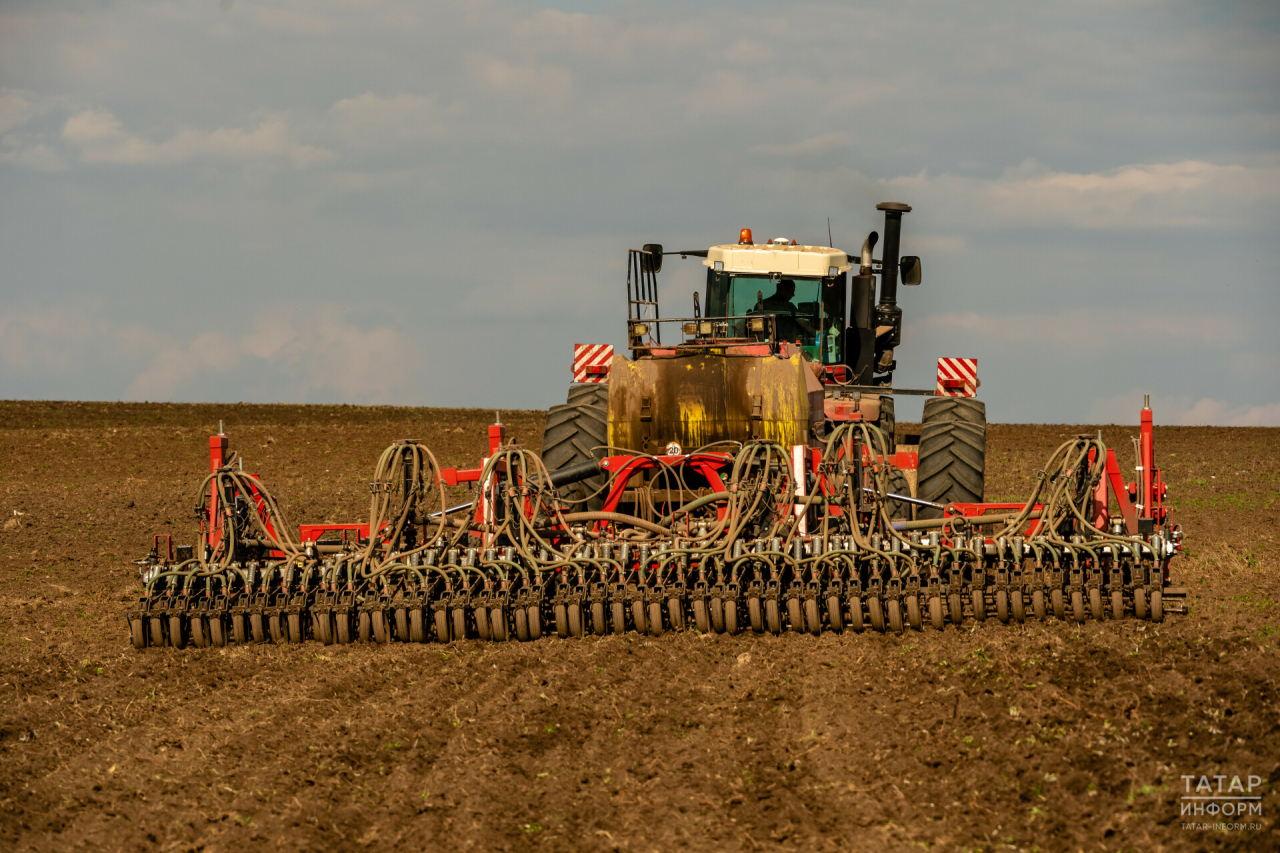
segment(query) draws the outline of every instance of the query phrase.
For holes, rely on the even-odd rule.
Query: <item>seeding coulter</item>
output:
[[[276,497],[257,475],[245,472],[222,431],[210,438],[210,472],[197,491],[200,541],[182,547],[159,535],[139,567],[145,593],[128,616],[133,646],[224,646],[229,643],[518,641],[629,632],[902,632],[979,621],[1144,619],[1159,623],[1167,612],[1181,612],[1185,590],[1171,585],[1170,562],[1180,549],[1181,531],[1167,516],[1149,405],[1143,406],[1132,482],[1100,433],[1066,440],[1049,456],[1021,502],[984,502],[986,419],[974,359],[939,358],[937,384],[926,391],[893,386],[894,348],[902,342],[896,283],[920,284],[920,259],[898,256],[903,204],[886,202],[883,257],[873,258],[879,235],[871,231],[854,263],[844,251],[778,238],[756,245],[745,228],[737,242],[700,251],[665,252],[655,244],[628,254],[628,357],[602,344],[577,346],[568,400],[549,410],[540,454],[509,441],[501,423],[488,427],[489,453],[472,469],[442,468],[429,448],[415,440],[396,441],[375,465],[368,523],[290,526]],[[693,294],[693,317],[659,317],[656,276],[668,254],[701,258],[708,269],[705,296]],[[893,396],[926,395],[921,435],[895,440]],[[450,507],[449,489],[470,485],[475,499]],[[917,470],[915,494],[904,472]]]

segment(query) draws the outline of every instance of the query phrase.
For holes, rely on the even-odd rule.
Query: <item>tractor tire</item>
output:
[[[905,474],[901,469],[893,468],[889,474],[888,482],[889,492],[898,495],[912,497],[909,484]],[[901,500],[888,500],[886,506],[892,521],[908,521],[913,519],[913,513],[914,505]]]
[[[982,502],[984,493],[986,416],[984,403],[970,398],[944,397],[925,400],[917,477],[917,497],[939,504]],[[917,514],[922,518],[940,518],[943,510],[922,506]]]
[[[608,386],[600,384],[571,385],[567,404],[554,406],[548,410],[542,442],[542,460],[550,472],[592,459],[603,459],[607,454],[605,447],[608,442]],[[607,481],[607,476],[602,473],[586,480],[560,487],[559,491],[562,497],[571,501],[581,501],[591,496],[586,502],[575,506],[574,511],[595,511],[603,508],[605,495],[597,493]]]
[[[875,424],[884,434],[888,445],[888,451],[891,455],[895,452],[896,442],[895,436],[896,422],[894,398],[887,396],[879,397],[880,406],[879,415]]]

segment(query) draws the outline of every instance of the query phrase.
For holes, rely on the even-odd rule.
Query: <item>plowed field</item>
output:
[[[355,520],[367,513],[367,479],[381,449],[396,438],[421,438],[446,465],[471,465],[481,455],[492,411],[330,407],[0,403],[0,848],[248,851],[266,849],[839,850],[1280,850],[1280,797],[1266,785],[1259,815],[1235,819],[1258,827],[1224,832],[1183,827],[1229,819],[1180,815],[1185,775],[1280,778],[1280,429],[1157,428],[1157,452],[1188,550],[1174,565],[1175,579],[1190,587],[1189,613],[1164,622],[985,624],[903,635],[637,636],[532,643],[324,647],[320,645],[131,650],[124,614],[140,590],[134,565],[156,531],[193,541],[192,495],[207,469],[207,437],[223,419],[233,446],[282,498],[293,521]],[[988,499],[1014,499],[1028,491],[1035,472],[1062,439],[1097,426],[993,426],[989,433]],[[536,449],[542,413],[505,413],[510,432]],[[1102,428],[1126,467],[1131,465],[1130,426]]]

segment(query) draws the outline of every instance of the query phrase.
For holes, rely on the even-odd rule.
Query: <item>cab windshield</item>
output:
[[[738,274],[727,271],[717,272],[708,270],[707,316],[731,316],[772,315],[776,317],[778,339],[800,344],[813,358],[821,358],[824,363],[840,363],[844,322],[844,276],[826,280],[819,278],[783,277],[776,274]],[[748,337],[746,320],[731,321],[730,336]]]

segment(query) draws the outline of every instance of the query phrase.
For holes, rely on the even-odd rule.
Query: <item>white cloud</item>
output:
[[[932,177],[926,172],[875,182],[881,187],[910,192],[922,202],[944,205],[946,217],[962,215],[974,224],[990,227],[1022,226],[1096,228],[1220,227],[1260,216],[1275,216],[1280,210],[1280,166],[1222,165],[1201,161],[1128,165],[1092,173],[1058,172],[1030,159],[991,180],[945,174]]]
[[[0,135],[25,122],[31,115],[31,102],[19,92],[8,91],[0,95]]]
[[[384,149],[417,143],[439,135],[443,126],[441,112],[433,97],[407,94],[383,97],[370,92],[354,98],[339,100],[326,113],[326,129],[347,146],[362,149]]]
[[[1208,397],[1166,396],[1152,394],[1151,403],[1156,424],[1198,426],[1202,425],[1223,426],[1280,426],[1280,402],[1258,404],[1232,405],[1224,401]],[[1095,423],[1133,423],[1142,404],[1143,395],[1137,391],[1096,399],[1088,421]]]
[[[568,104],[573,92],[573,77],[569,69],[561,66],[535,63],[515,64],[493,56],[478,56],[471,58],[470,67],[474,78],[481,87],[508,98],[516,98],[548,108],[562,109]]]
[[[81,162],[123,165],[167,165],[200,160],[252,160],[285,158],[300,168],[333,159],[332,152],[294,141],[288,123],[283,116],[269,116],[252,128],[219,128],[209,132],[184,128],[165,141],[153,142],[128,133],[115,115],[105,109],[86,109],[71,115],[63,126],[61,139],[79,149]]]
[[[838,131],[821,135],[795,143],[787,144],[768,144],[756,146],[751,150],[755,153],[785,158],[810,156],[843,148],[848,146],[849,140],[848,134],[842,131]]]

